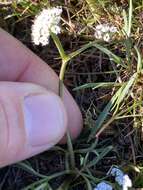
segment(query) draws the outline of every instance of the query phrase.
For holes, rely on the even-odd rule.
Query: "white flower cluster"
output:
[[[117,28],[114,26],[110,24],[100,24],[96,26],[95,29],[95,35],[94,33],[95,38],[106,41],[107,42],[109,42],[111,39],[113,35],[113,34],[117,32]]]
[[[52,7],[54,8],[43,9],[41,13],[38,15],[36,17],[32,26],[32,32],[31,37],[32,35],[32,41],[37,45],[41,44],[42,45],[44,46],[48,44],[49,42],[50,32],[54,32],[52,33],[59,34],[61,30],[61,29],[59,25],[61,17],[62,9],[61,7]]]
[[[112,186],[105,182],[102,182],[100,183],[96,186],[97,187],[93,189],[95,190],[112,190]]]
[[[115,180],[122,188],[122,190],[128,190],[129,187],[132,187],[132,182],[128,175],[123,173],[119,168],[115,167],[114,167],[106,174],[109,174],[113,176],[114,178],[115,176]],[[95,190],[111,190],[113,189],[112,186],[105,182],[99,182],[101,183],[97,184],[96,188],[92,189]]]
[[[121,186],[122,186],[122,190],[128,190],[129,187],[132,187],[132,182],[128,175],[123,173],[121,170],[115,167],[113,168],[112,169],[110,173],[111,175],[115,177],[115,181]]]

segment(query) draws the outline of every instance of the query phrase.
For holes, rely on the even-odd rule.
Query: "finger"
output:
[[[0,80],[3,81],[11,81],[30,82],[41,85],[42,86],[52,91],[57,94],[58,94],[58,78],[54,71],[38,57],[18,41],[1,29],[0,30]],[[64,94],[63,98],[64,104],[65,105],[68,116],[68,128],[70,129],[72,137],[75,138],[80,133],[82,126],[82,118],[81,113],[77,105],[65,87],[64,90]]]
[[[67,117],[66,113],[65,108],[60,98],[55,94],[49,91],[42,87],[28,83],[4,82],[0,82],[0,144],[0,167],[23,160],[48,149],[57,143],[58,143],[65,133],[67,124]]]

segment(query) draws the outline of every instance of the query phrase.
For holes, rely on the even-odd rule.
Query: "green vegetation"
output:
[[[143,60],[142,56],[143,52],[143,1],[123,0],[120,1],[116,0],[68,0],[62,1],[32,0],[22,0],[18,2],[14,1],[4,1],[0,2],[0,26],[20,40],[41,57],[59,74],[61,64],[59,56],[67,67],[60,76],[62,81],[64,77],[64,82],[75,98],[81,109],[84,119],[84,129],[81,135],[75,142],[71,143],[70,137],[68,136],[69,146],[58,146],[43,154],[24,162],[14,165],[7,169],[1,169],[2,174],[0,187],[6,189],[42,190],[63,189],[75,190],[86,189],[91,190],[99,182],[104,180],[111,183],[115,189],[119,189],[114,182],[111,177],[106,175],[109,169],[114,165],[121,167],[125,172],[129,174],[133,182],[133,187],[138,188],[143,187],[143,162],[142,160],[143,154]],[[59,54],[52,40],[48,47],[35,47],[31,41],[30,30],[34,17],[44,8],[59,5],[63,7],[62,24],[62,32],[59,36],[60,44],[62,50]],[[114,25],[117,29],[114,38],[107,42],[102,39],[96,39],[94,35],[96,26],[104,23],[108,23]],[[62,51],[67,56],[62,56]],[[15,184],[11,183],[15,179]],[[51,37],[55,39],[56,35]]]

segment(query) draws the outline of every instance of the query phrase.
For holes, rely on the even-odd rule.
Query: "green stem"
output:
[[[68,57],[65,52],[61,43],[57,35],[56,34],[51,32],[52,33],[50,33],[53,40],[58,50],[62,60],[66,61]]]
[[[62,97],[63,97],[63,94],[64,82],[63,83],[64,79],[65,73],[67,65],[68,62],[63,60],[62,61],[62,65],[60,70],[59,79],[59,96]]]
[[[70,59],[71,58],[67,55],[66,54],[59,39],[57,35],[51,32],[51,36],[58,50],[62,60],[62,65],[60,70],[59,79],[59,95],[62,99],[63,98],[64,82],[64,78],[66,70],[67,64]],[[69,152],[70,158],[70,165],[72,170],[76,169],[75,168],[75,159],[73,147],[71,138],[69,130],[67,130],[67,144]]]

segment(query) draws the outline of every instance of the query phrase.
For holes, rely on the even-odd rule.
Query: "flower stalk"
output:
[[[60,56],[62,60],[62,63],[59,76],[59,95],[62,99],[63,98],[63,94],[64,82],[64,78],[66,70],[67,65],[69,60],[70,60],[70,57],[67,55],[66,54],[59,39],[57,35],[51,32],[51,36],[59,52]],[[67,134],[66,132],[67,140],[67,144],[69,152],[70,158],[70,165],[72,170],[76,169],[75,168],[75,159],[73,147],[71,138],[69,130],[67,128]]]
[[[59,95],[62,99],[63,98],[64,80],[65,73],[68,62],[70,59],[70,55],[67,55],[64,50],[62,45],[57,35],[58,34],[61,32],[61,29],[59,25],[60,24],[62,9],[62,7],[57,6],[59,7],[56,7],[44,9],[36,16],[34,22],[32,26],[32,31],[31,35],[33,43],[36,45],[40,45],[45,46],[49,44],[49,40],[50,36],[51,36],[57,48],[61,58],[62,62],[62,63],[59,76]],[[75,160],[73,148],[69,130],[67,130],[67,142],[70,158],[70,163],[71,169],[74,169],[75,167]]]

